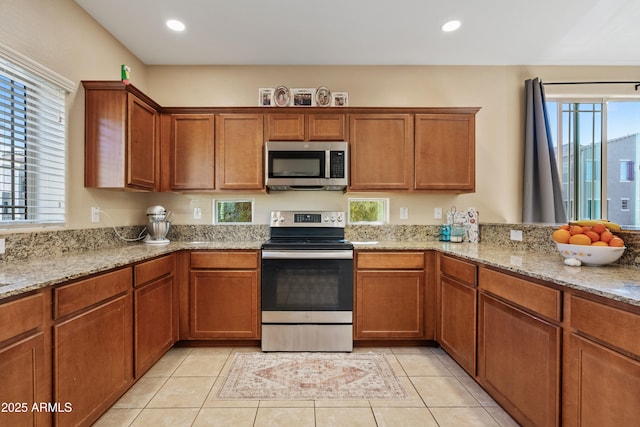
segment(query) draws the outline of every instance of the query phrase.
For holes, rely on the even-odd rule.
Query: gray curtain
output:
[[[523,209],[522,218],[523,223],[562,223],[567,221],[566,214],[562,198],[561,182],[554,152],[547,116],[546,104],[543,85],[539,78],[525,80],[525,92],[526,106],[525,129]]]

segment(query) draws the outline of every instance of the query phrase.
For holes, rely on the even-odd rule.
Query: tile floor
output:
[[[453,426],[518,426],[442,349],[421,347],[357,348],[353,351],[386,352],[394,370],[410,397],[406,400],[304,401],[240,401],[216,400],[215,395],[229,367],[235,352],[260,351],[256,348],[177,348],[172,349],[147,373],[94,425],[99,427],[124,426],[231,426],[235,427],[252,426],[286,427],[373,426]]]

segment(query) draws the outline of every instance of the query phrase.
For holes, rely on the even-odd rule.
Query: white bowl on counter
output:
[[[559,251],[565,259],[578,259],[583,265],[594,266],[599,266],[612,263],[618,260],[625,251],[626,247],[593,246],[556,243]]]

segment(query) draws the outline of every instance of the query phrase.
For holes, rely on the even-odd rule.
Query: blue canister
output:
[[[440,228],[440,241],[450,241],[451,226],[447,224],[443,224]]]

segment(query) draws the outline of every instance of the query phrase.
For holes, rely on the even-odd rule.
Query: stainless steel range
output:
[[[262,351],[351,351],[353,347],[352,327],[353,323],[353,244],[344,240],[345,212],[307,211],[277,211],[271,213],[270,239],[262,245],[261,293],[262,309]]]

